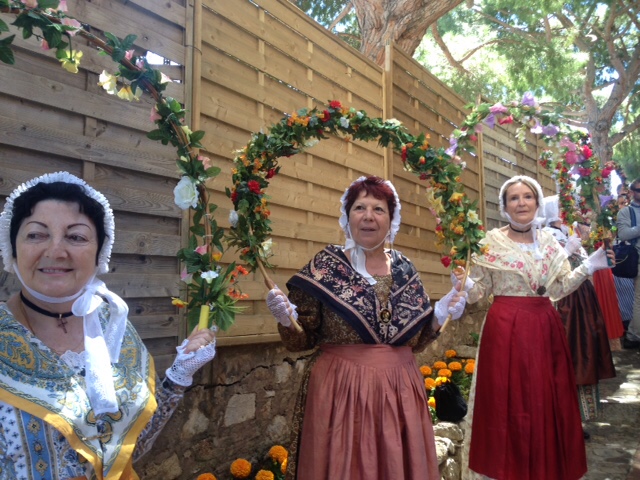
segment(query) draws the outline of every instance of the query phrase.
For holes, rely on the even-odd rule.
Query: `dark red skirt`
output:
[[[494,479],[505,480],[577,480],[587,472],[586,456],[573,367],[563,323],[547,297],[511,297],[497,296],[489,310],[482,333],[476,373],[476,387],[470,451],[470,469]]]
[[[577,385],[596,385],[601,380],[615,377],[616,375],[604,319],[595,290],[590,281],[584,281],[576,291],[560,300],[557,304],[557,308],[566,330],[569,347],[572,356]]]

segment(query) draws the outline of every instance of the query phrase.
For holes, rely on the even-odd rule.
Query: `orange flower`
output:
[[[436,370],[442,369],[447,367],[447,365],[445,362],[441,361],[438,361],[434,363],[433,368]]]
[[[455,350],[451,349],[446,351],[445,352],[445,357],[448,358],[453,358],[457,356],[457,352]]]
[[[465,366],[465,373],[469,374],[473,374],[475,369],[475,363],[467,363]]]
[[[443,368],[438,371],[438,376],[441,377],[445,377],[450,378],[452,375],[452,371],[447,368]]]
[[[426,377],[430,376],[432,373],[432,369],[428,366],[424,365],[420,367],[420,371],[423,376]]]
[[[178,298],[174,297],[172,297],[172,305],[179,307],[177,308],[182,308],[186,307],[188,303]]]
[[[271,471],[265,470],[259,470],[257,474],[256,475],[255,480],[274,480],[274,475]]]
[[[278,462],[278,463],[282,463],[288,458],[288,454],[287,450],[283,447],[279,445],[275,445],[270,449],[268,453],[269,457]]]
[[[237,267],[236,265],[236,270],[239,274],[244,275],[248,275],[249,272],[243,267],[244,266],[239,265]]]
[[[240,479],[248,478],[251,472],[251,463],[244,459],[240,458],[237,459],[231,464],[230,471],[233,477]]]
[[[428,377],[424,379],[425,387],[428,390],[432,390],[435,388],[436,384],[435,380],[433,378],[429,377]]]
[[[205,474],[201,474],[195,479],[198,480],[217,480],[215,476],[213,474],[209,473],[203,473]]]
[[[288,458],[284,458],[286,459],[282,462],[281,467],[280,469],[282,474],[286,474],[288,462]]]
[[[459,362],[451,362],[450,364],[449,362],[448,368],[453,372],[462,370],[462,364]]]
[[[428,402],[429,407],[436,409],[436,401],[434,397],[429,397]]]

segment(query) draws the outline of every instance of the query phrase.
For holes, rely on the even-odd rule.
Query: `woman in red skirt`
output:
[[[489,231],[482,243],[489,247],[485,254],[474,259],[470,280],[465,287],[469,290],[468,302],[472,303],[492,294],[494,298],[483,327],[476,367],[476,385],[469,459],[470,470],[489,478],[501,480],[577,480],[587,472],[586,457],[572,361],[563,324],[551,302],[560,299],[573,291],[596,270],[608,267],[607,256],[613,257],[613,252],[597,251],[578,268],[572,271],[565,252],[553,236],[541,229],[544,222],[542,189],[534,179],[524,176],[516,176],[507,181],[499,191],[500,212],[509,222],[507,226]],[[460,279],[463,272],[455,271]]]

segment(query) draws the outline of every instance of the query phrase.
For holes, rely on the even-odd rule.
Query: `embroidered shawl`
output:
[[[15,319],[5,306],[0,306],[0,399],[33,417],[49,424],[63,435],[76,452],[89,462],[93,468],[95,477],[100,480],[114,480],[124,478],[138,478],[131,468],[132,456],[138,437],[151,418],[157,406],[155,395],[155,371],[153,360],[132,325],[128,321],[118,363],[104,368],[111,368],[114,376],[119,407],[119,412],[96,416],[92,410],[85,389],[84,378],[59,359],[58,355],[47,348],[40,348],[28,330]],[[108,307],[102,306],[100,315],[103,326],[108,318]],[[25,438],[24,445],[29,443]]]
[[[471,271],[471,277],[479,284],[469,294],[469,303],[474,303],[481,296],[491,293],[495,295],[524,296],[547,296],[554,302],[574,291],[587,276],[586,266],[581,266],[572,271],[565,251],[554,237],[544,230],[539,232],[538,242],[543,259],[536,260],[531,252],[526,252],[503,232],[498,229],[492,229],[480,243],[491,247],[488,252],[473,259],[474,266]]]
[[[419,332],[431,317],[432,308],[418,273],[412,263],[395,249],[390,251],[392,261],[391,270],[393,281],[389,298],[391,314],[391,320],[386,324],[379,319],[380,311],[388,306],[381,305],[373,288],[364,277],[354,270],[339,246],[329,245],[315,256],[311,261],[289,280],[287,287],[295,286],[318,299],[346,321],[358,334],[366,344],[382,344],[403,345]]]

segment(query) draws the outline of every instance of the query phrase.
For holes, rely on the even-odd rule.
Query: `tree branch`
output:
[[[437,22],[431,25],[431,29],[434,39],[436,43],[440,48],[450,65],[463,74],[467,76],[470,72],[465,69],[462,64],[455,59],[446,45],[438,31]]]
[[[338,24],[346,17],[353,8],[353,4],[352,1],[348,1],[345,5],[343,9],[339,14],[332,22],[329,26],[328,29],[329,31],[333,31]]]

